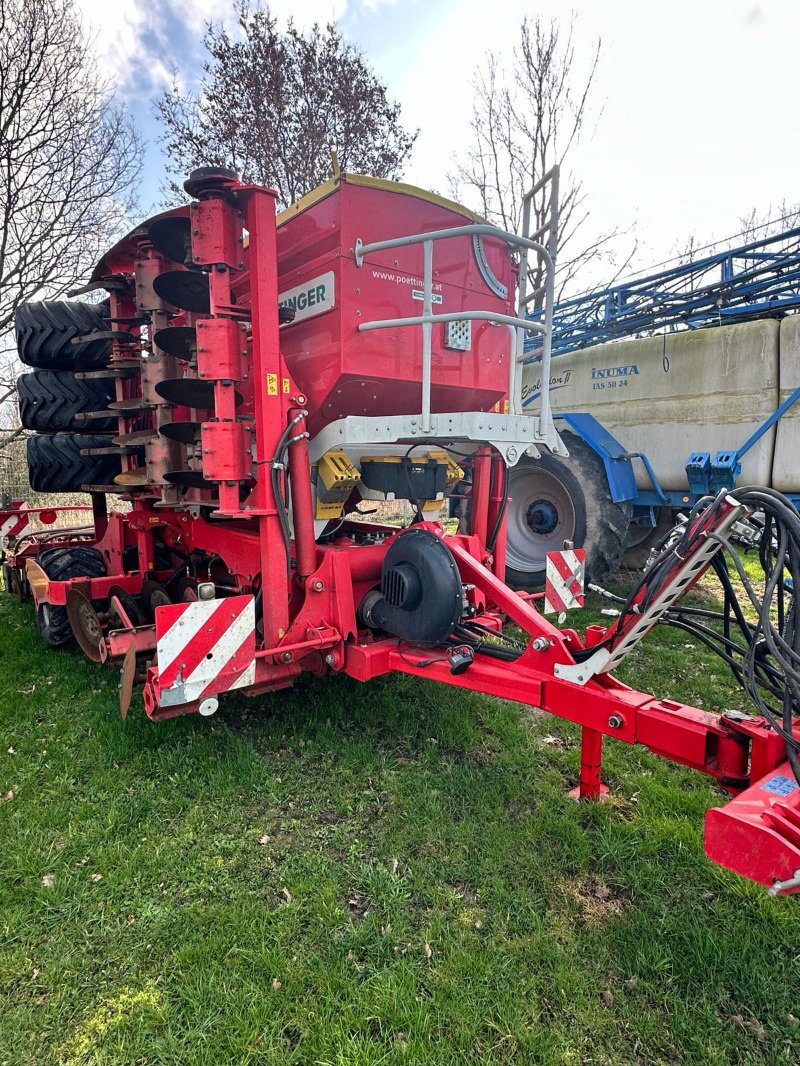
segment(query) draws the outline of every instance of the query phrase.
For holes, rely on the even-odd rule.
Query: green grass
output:
[[[566,723],[496,700],[402,677],[370,683],[304,679],[291,691],[251,702],[231,699],[214,719],[189,718],[153,725],[138,711],[123,723],[116,712],[116,675],[72,652],[49,652],[37,640],[29,607],[16,607],[3,595],[0,616],[2,746],[0,760],[0,809],[0,1064],[208,1064],[548,1064],[753,1063],[797,1065],[800,1044],[800,901],[780,899],[706,862],[702,848],[703,812],[724,798],[707,779],[620,744],[608,742],[605,776],[614,798],[604,805],[578,805],[565,796],[578,771],[577,731]],[[723,669],[680,633],[663,631],[649,640],[621,675],[634,684],[713,707],[745,705]]]

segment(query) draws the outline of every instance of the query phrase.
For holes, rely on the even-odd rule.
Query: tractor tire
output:
[[[112,415],[81,422],[77,417],[80,413],[104,410],[115,397],[113,379],[79,379],[67,371],[40,370],[19,376],[17,384],[18,398],[21,423],[24,428],[40,432],[53,432],[74,429],[88,431],[95,429],[114,429],[117,425],[117,418]]]
[[[78,433],[57,433],[52,435],[37,435],[27,439],[27,458],[30,486],[36,492],[72,492],[81,491],[83,485],[90,484],[108,485],[113,483],[115,476],[121,472],[121,455],[111,454],[84,456],[79,453],[82,448],[109,447],[109,437]]]
[[[87,340],[73,344],[73,339],[110,329],[108,302],[97,304],[62,301],[36,301],[20,304],[15,316],[15,330],[19,359],[30,367],[53,370],[69,370],[77,367],[98,368],[107,365],[111,352],[111,345],[109,339]]]
[[[646,527],[631,525],[628,545],[622,557],[621,563],[623,567],[633,570],[641,570],[647,565],[652,551],[667,535],[676,526],[676,515],[670,510],[664,507],[659,514],[657,524],[653,527]]]
[[[106,567],[101,552],[92,547],[77,546],[65,548],[51,549],[40,552],[36,560],[51,581],[63,581],[81,577],[101,577],[106,575]],[[70,646],[75,643],[74,635],[70,624],[65,606],[42,603],[37,610],[36,623],[38,631],[47,644],[54,648]]]
[[[512,588],[528,590],[540,588],[544,585],[547,552],[561,549],[565,540],[573,541],[575,548],[586,548],[586,583],[602,581],[618,569],[627,541],[633,508],[627,503],[614,503],[611,498],[603,462],[589,446],[575,434],[563,431],[562,438],[570,454],[568,459],[545,451],[537,461],[525,456],[509,472],[509,492],[506,581]]]

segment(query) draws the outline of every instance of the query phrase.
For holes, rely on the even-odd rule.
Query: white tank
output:
[[[612,342],[552,359],[551,398],[554,411],[589,412],[630,451],[646,453],[664,489],[681,490],[687,487],[685,464],[693,451],[715,452],[739,447],[775,409],[779,401],[779,323],[773,320],[758,321],[647,338]],[[774,427],[744,456],[739,484],[770,484],[776,433]],[[786,390],[800,385],[800,317],[783,321],[784,330],[792,322],[793,374],[790,381],[785,367]],[[787,468],[800,443],[800,404],[791,430],[784,431]],[[528,366],[523,374],[523,398],[538,394],[541,384],[536,366]],[[641,461],[633,461],[640,489],[652,487]]]
[[[796,401],[777,422],[772,486],[780,491],[797,493],[800,486],[800,401]],[[800,315],[785,317],[780,326],[780,403],[784,402],[792,392],[800,386]]]

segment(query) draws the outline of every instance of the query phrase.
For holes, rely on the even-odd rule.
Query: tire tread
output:
[[[84,412],[103,410],[114,397],[114,387],[112,379],[78,379],[70,371],[37,370],[20,376],[17,382],[17,390],[21,423],[24,428],[42,432],[54,432],[68,430],[114,429],[118,423],[115,415],[93,419],[89,422],[77,420],[76,416]]]
[[[19,358],[25,364],[35,368],[55,370],[73,369],[77,367],[96,368],[106,365],[110,357],[111,347],[109,339],[89,340],[73,344],[76,338],[109,329],[108,303],[94,304],[77,301],[31,301],[19,305],[15,315],[15,334]]]
[[[62,432],[51,435],[36,435],[27,439],[27,458],[30,486],[36,492],[78,492],[87,484],[111,484],[121,469],[120,456],[114,454],[84,456],[80,449],[106,447],[110,441],[108,437],[81,433]]]

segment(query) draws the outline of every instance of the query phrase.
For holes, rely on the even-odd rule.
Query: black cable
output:
[[[420,502],[415,496],[408,469],[409,465],[409,457],[415,449],[424,445],[421,443],[410,445],[401,461],[401,465],[409,491],[409,500],[414,504],[416,512],[410,524],[413,524],[418,521],[423,521],[424,517]]]
[[[525,651],[525,644],[505,634],[474,620],[470,620],[462,624],[459,628],[473,630],[477,631],[479,636],[496,638],[508,644],[521,651]]]
[[[493,553],[495,548],[502,523],[508,508],[509,498],[509,471],[506,463],[503,459],[502,465],[503,469],[503,491],[501,505],[495,522],[490,535],[487,539],[486,548],[489,553]]]
[[[482,634],[476,634],[466,627],[467,623],[463,625],[458,625],[454,628],[451,640],[469,645],[475,653],[479,653],[506,661],[515,661],[522,655],[525,649],[521,646],[509,647],[503,647],[502,645],[487,643],[489,636],[498,636],[493,630]]]
[[[766,488],[744,488],[735,490],[735,499],[751,513],[758,511],[764,514],[757,555],[763,575],[763,592],[754,585],[740,557],[728,538],[713,532],[714,521],[726,499],[723,491],[714,499],[706,497],[697,502],[680,532],[673,533],[642,575],[626,599],[615,628],[602,643],[611,650],[631,614],[644,612],[663,588],[666,579],[702,538],[717,540],[724,550],[714,557],[711,568],[722,588],[722,611],[716,611],[675,605],[660,621],[687,634],[713,652],[726,664],[757,710],[785,741],[788,760],[795,776],[800,783],[800,742],[792,730],[800,713],[800,603],[794,593],[800,581],[800,513],[788,499],[775,490]],[[596,651],[597,645],[576,655],[579,662]],[[787,574],[793,582],[791,595],[785,589]],[[711,627],[716,622],[721,631]]]

